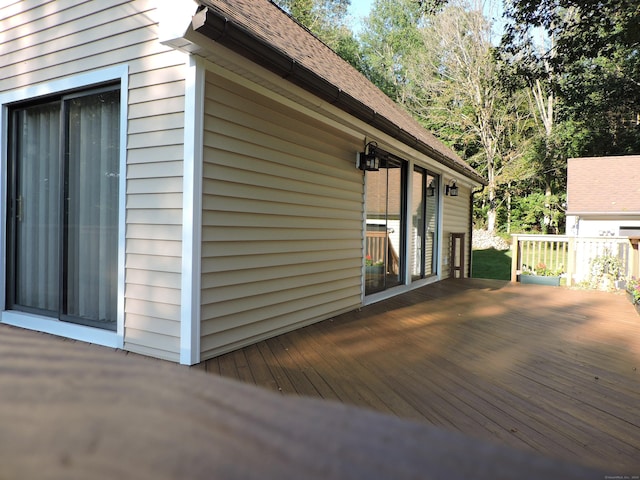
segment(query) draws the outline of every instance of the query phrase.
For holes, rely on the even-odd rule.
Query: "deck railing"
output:
[[[389,238],[389,235],[387,231],[366,231],[366,253],[373,263],[382,262],[386,267],[387,272],[395,273],[399,273],[399,256]]]
[[[512,235],[512,258],[511,281],[516,281],[524,269],[533,269],[542,262],[551,270],[563,269],[567,286],[589,279],[591,264],[592,260],[599,256],[614,256],[618,258],[622,266],[620,276],[625,277],[638,274],[638,255],[637,244],[633,245],[627,237],[578,237],[559,235]]]

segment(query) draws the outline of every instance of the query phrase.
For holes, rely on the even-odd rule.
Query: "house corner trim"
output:
[[[184,144],[183,197],[181,310],[180,355],[180,363],[190,365],[200,362],[200,301],[201,275],[200,260],[201,256],[202,200],[203,120],[205,71],[203,61],[190,55],[186,64]]]

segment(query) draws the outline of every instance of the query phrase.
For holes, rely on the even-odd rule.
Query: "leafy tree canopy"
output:
[[[559,121],[570,121],[584,142],[577,150],[577,155],[599,155],[640,153],[640,3],[636,0],[512,0],[505,13],[509,21],[501,46],[501,56],[509,66],[505,73],[514,86],[524,79],[545,81],[560,100]]]

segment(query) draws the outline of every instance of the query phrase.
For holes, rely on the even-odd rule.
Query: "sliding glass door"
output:
[[[7,307],[107,329],[116,330],[117,290],[119,137],[120,94],[118,88],[110,87],[57,98],[50,101],[18,106],[11,111],[11,125],[8,174],[8,230]]]
[[[367,202],[366,223],[365,294],[377,292],[404,283],[406,269],[405,250],[405,234],[406,218],[405,214],[406,196],[406,162],[393,158],[386,158],[381,161],[381,165],[379,171],[368,171],[366,181],[366,194]]]
[[[412,186],[412,199],[411,206],[412,216],[410,249],[412,256],[411,276],[413,281],[436,274],[436,248],[438,221],[438,196],[439,188],[437,176],[420,167],[415,166],[411,176]]]

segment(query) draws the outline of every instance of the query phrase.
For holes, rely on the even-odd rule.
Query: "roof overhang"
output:
[[[575,211],[567,210],[566,215],[570,216],[597,217],[601,217],[605,218],[610,217],[640,217],[640,211],[622,211],[618,212],[614,211],[610,212],[596,211]]]
[[[198,33],[249,59],[255,63],[288,80],[340,109],[377,129],[402,143],[435,160],[476,183],[482,185],[487,185],[488,181],[469,166],[450,157],[406,131],[359,100],[348,94],[310,69],[302,65],[285,52],[281,51],[230,19],[214,7],[201,6],[193,17],[190,30]],[[176,44],[176,39],[168,44]],[[183,38],[188,38],[188,31]]]

